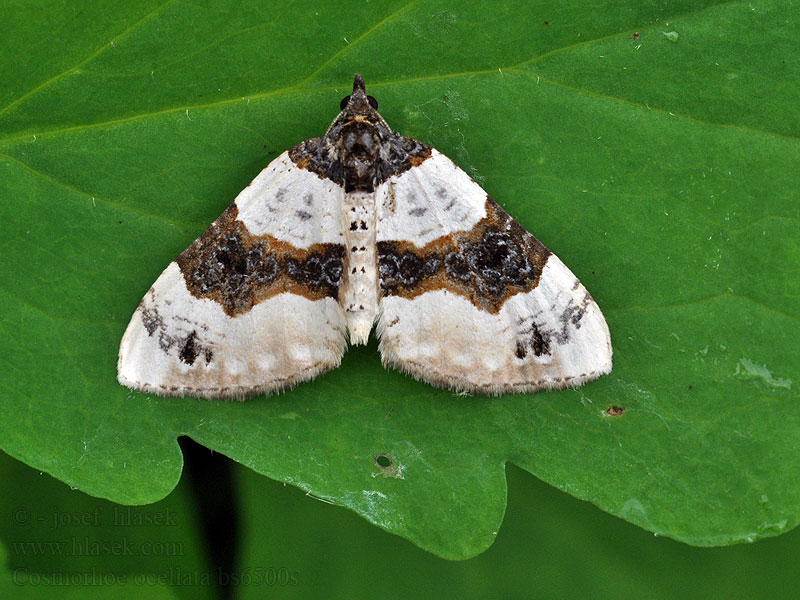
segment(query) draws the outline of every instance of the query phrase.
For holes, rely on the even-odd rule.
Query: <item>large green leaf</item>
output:
[[[0,453],[0,479],[5,483],[0,499],[0,597],[19,599],[53,598],[54,589],[58,590],[58,597],[67,600],[107,599],[111,587],[115,598],[180,600],[211,599],[220,577],[205,557],[192,496],[186,484],[179,485],[167,499],[145,507],[127,507],[85,495]]]
[[[234,470],[239,512],[241,552],[229,572],[208,567],[197,554],[195,511],[187,501],[187,476],[163,502],[139,508],[124,507],[86,496],[0,453],[0,478],[14,480],[16,488],[0,496],[0,566],[0,597],[17,599],[52,598],[54,587],[62,599],[108,598],[111,584],[114,598],[211,598],[217,585],[235,581],[233,598],[474,598],[478,597],[535,598],[583,597],[646,600],[680,598],[704,600],[708,598],[783,598],[800,583],[795,561],[800,545],[800,528],[777,538],[722,548],[695,548],[653,535],[569,497],[516,468],[508,467],[509,496],[504,525],[490,550],[469,561],[441,561],[398,537],[387,535],[350,512],[304,496],[301,491],[260,476],[242,466]]]
[[[694,548],[644,531],[563,494],[514,467],[508,467],[508,511],[492,549],[468,561],[447,561],[436,558],[394,536],[386,536],[352,514],[303,497],[302,493],[240,468],[243,531],[242,549],[236,573],[262,574],[261,581],[272,581],[269,598],[367,598],[397,599],[530,598],[580,598],[626,600],[683,600],[791,598],[800,581],[795,559],[800,548],[800,530],[759,542],[719,548]],[[262,585],[241,586],[237,599],[259,599],[265,597]]]
[[[14,17],[0,24],[4,77],[0,90],[0,233],[2,237],[0,446],[10,454],[91,494],[127,503],[152,502],[166,495],[179,479],[182,458],[175,437],[183,433],[259,472],[355,510],[374,523],[447,558],[469,557],[491,545],[505,508],[504,463],[511,461],[555,486],[649,530],[699,545],[727,544],[786,531],[800,519],[797,382],[800,299],[797,114],[800,16],[785,3],[757,1],[740,3],[658,2],[566,8],[540,4],[421,2],[215,3],[16,5]],[[196,237],[277,152],[324,131],[358,70],[391,126],[447,153],[571,267],[599,302],[610,324],[616,357],[613,374],[577,390],[498,398],[460,397],[382,369],[375,345],[349,351],[340,369],[282,395],[236,403],[161,398],[130,392],[115,383],[118,340],[142,294],[170,260]],[[397,467],[389,474],[373,462],[378,453],[391,453]],[[611,404],[626,409],[616,417],[605,412]]]

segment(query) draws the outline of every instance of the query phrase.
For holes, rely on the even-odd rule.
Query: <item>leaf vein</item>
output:
[[[329,65],[345,52],[349,50],[376,31],[379,28],[390,22],[409,10],[420,2],[420,0],[414,0],[383,18],[348,44],[341,48],[304,79],[297,83],[294,87],[298,88],[305,85],[321,72],[323,69]]]
[[[116,36],[109,43],[103,44],[100,48],[80,62],[66,70],[48,79],[10,103],[0,111],[0,117],[21,103],[64,77],[76,72],[82,67],[99,56],[118,41],[122,39],[129,34],[139,26],[161,11],[176,0],[167,0],[165,2],[148,13],[136,22],[130,25]]]
[[[195,225],[174,220],[158,214],[152,213],[130,206],[99,197],[95,196],[59,180],[50,175],[31,166],[8,154],[0,153],[0,158],[4,158],[15,163],[51,184],[80,196],[120,210],[132,212],[142,216],[162,221],[174,227],[183,234],[188,230],[190,231],[196,229]]]

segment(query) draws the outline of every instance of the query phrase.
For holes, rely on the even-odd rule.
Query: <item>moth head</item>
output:
[[[366,94],[364,80],[360,74],[356,74],[353,87],[353,93],[345,97],[341,100],[340,107],[340,111],[357,114],[377,111],[378,104],[375,98]]]
[[[341,111],[331,124],[326,132],[326,136],[333,136],[338,139],[344,136],[349,130],[357,130],[370,129],[375,133],[378,129],[384,134],[391,134],[391,130],[388,125],[377,111],[378,103],[374,98],[366,94],[363,78],[356,74],[352,94],[343,98],[340,104]],[[356,131],[349,131],[351,135],[355,135]]]

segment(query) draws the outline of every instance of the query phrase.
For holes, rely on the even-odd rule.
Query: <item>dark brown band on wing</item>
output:
[[[238,218],[238,208],[233,202],[216,221],[176,259],[190,293],[195,297],[212,299],[221,305],[226,314],[232,317],[245,313],[265,299],[284,292],[290,292],[314,300],[330,297],[337,299],[343,269],[344,249],[341,244],[315,244],[302,250],[268,235],[252,235]]]
[[[487,195],[486,208],[487,215],[470,230],[457,232],[438,238],[421,248],[410,242],[402,241],[378,241],[378,255],[381,291],[383,295],[394,295],[410,299],[429,291],[444,289],[468,298],[476,307],[496,314],[508,298],[518,293],[530,291],[537,286],[543,269],[551,252]]]

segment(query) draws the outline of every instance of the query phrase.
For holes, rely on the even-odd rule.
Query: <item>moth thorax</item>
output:
[[[342,155],[341,159],[346,177],[361,180],[368,178],[371,174],[380,152],[380,145],[376,142],[372,128],[363,124],[355,124],[344,134],[342,142]]]

